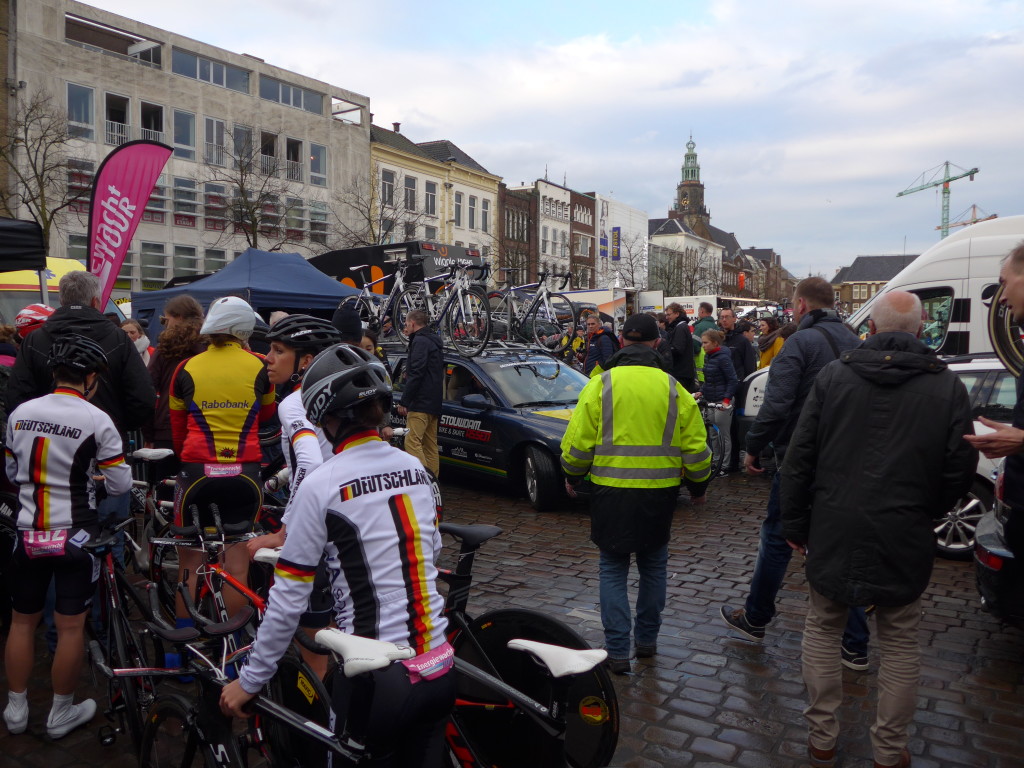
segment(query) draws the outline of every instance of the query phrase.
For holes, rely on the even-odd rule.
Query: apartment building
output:
[[[597,243],[595,262],[595,287],[627,287],[646,288],[648,281],[648,213],[604,195],[592,192],[588,194],[595,200]]]
[[[341,200],[355,179],[367,177],[370,165],[369,97],[277,67],[252,54],[232,52],[70,0],[34,0],[29,3],[3,3],[10,18],[6,80],[11,103],[45,93],[66,112],[70,132],[68,182],[72,188],[87,190],[102,159],[115,147],[134,139],[161,140],[175,150],[151,197],[121,273],[115,294],[160,287],[169,277],[210,272],[223,266],[256,239],[258,247],[311,254],[326,249],[336,220],[350,215]],[[87,198],[72,206],[50,248],[50,255],[86,258]],[[242,217],[242,198],[259,201],[255,223]]]

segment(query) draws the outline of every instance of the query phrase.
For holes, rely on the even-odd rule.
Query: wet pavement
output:
[[[621,707],[621,734],[614,764],[634,768],[735,766],[785,768],[806,766],[806,731],[801,713],[805,701],[800,672],[800,646],[807,586],[796,557],[779,600],[779,613],[761,646],[730,636],[717,613],[723,603],[742,605],[756,552],[758,528],[767,495],[767,480],[736,475],[716,482],[704,507],[679,506],[670,547],[668,603],[656,658],[634,662],[632,675],[615,678]],[[1024,632],[1003,627],[980,608],[971,563],[938,560],[925,597],[920,639],[923,650],[923,671],[909,747],[915,768],[950,766],[1005,768],[1024,765]],[[446,520],[460,523],[485,522],[503,527],[504,534],[486,543],[475,560],[476,580],[469,607],[473,614],[509,605],[541,610],[562,618],[598,647],[602,641],[597,602],[597,551],[589,541],[589,520],[580,502],[553,513],[535,513],[523,500],[497,495],[465,481],[445,482]],[[101,746],[95,736],[101,719],[55,743],[45,737],[47,658],[40,656],[30,696],[32,708],[28,733],[21,736],[0,735],[0,766],[134,766],[125,737],[109,748]],[[872,766],[869,736],[877,690],[877,653],[872,649],[868,673],[845,671],[838,768]],[[82,694],[94,686],[91,673],[83,674]]]

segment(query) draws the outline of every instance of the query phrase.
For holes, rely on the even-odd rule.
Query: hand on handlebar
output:
[[[234,680],[225,686],[222,690],[220,698],[220,708],[222,713],[228,717],[233,717],[248,718],[251,714],[244,709],[249,702],[257,695],[245,691],[238,680]]]

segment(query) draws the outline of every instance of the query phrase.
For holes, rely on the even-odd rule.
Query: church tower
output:
[[[669,217],[680,219],[701,238],[710,239],[709,227],[710,215],[704,204],[704,186],[700,180],[700,169],[694,143],[691,135],[686,145],[687,150],[682,168],[682,178],[678,185],[673,209],[669,211]]]

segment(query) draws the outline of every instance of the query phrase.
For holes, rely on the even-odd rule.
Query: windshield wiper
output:
[[[514,407],[528,407],[550,405],[559,405],[574,404],[576,400],[540,400],[538,401],[530,401],[516,404]]]

